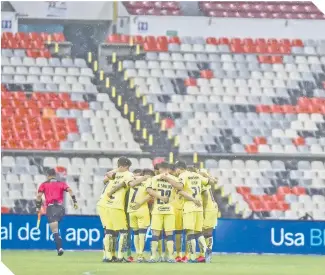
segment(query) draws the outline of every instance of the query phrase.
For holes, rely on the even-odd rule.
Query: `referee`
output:
[[[59,234],[59,223],[65,214],[65,209],[63,205],[64,193],[68,191],[73,201],[74,207],[76,209],[78,209],[76,198],[71,189],[65,182],[60,181],[56,179],[56,171],[53,169],[49,169],[47,173],[47,181],[44,182],[39,186],[36,201],[36,210],[38,213],[41,209],[42,203],[42,196],[45,195],[46,214],[49,225],[53,234],[56,245],[56,248],[59,256],[63,255],[64,251],[62,247],[62,240]]]

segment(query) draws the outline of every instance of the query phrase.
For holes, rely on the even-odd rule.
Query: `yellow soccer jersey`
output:
[[[208,186],[204,186],[202,192],[207,191],[208,196],[207,199],[206,206],[204,210],[205,211],[213,211],[218,210],[218,206],[214,199],[212,192],[211,186],[209,184]]]
[[[172,203],[174,208],[177,209],[182,210],[184,206],[184,200],[183,196],[179,195],[178,192],[178,191],[176,191],[175,198],[173,202]]]
[[[179,180],[183,185],[183,191],[184,191],[188,194],[194,198],[198,200],[203,204],[202,200],[202,196],[201,194],[203,186],[206,186],[208,183],[208,179],[205,178],[198,174],[194,172],[185,171],[179,176]],[[203,210],[203,206],[199,207],[194,204],[194,202],[190,201],[189,201],[185,199],[184,202],[184,213],[195,212],[202,212]]]
[[[148,194],[146,190],[146,188],[150,181],[150,179],[147,179],[140,184],[133,188],[130,188],[130,189],[127,212],[129,213],[138,211],[139,212],[144,210],[147,211],[149,210],[148,205],[147,203],[142,204],[140,208],[138,210],[134,210],[131,208],[132,204],[142,201],[143,201]]]
[[[111,208],[124,210],[125,208],[125,199],[127,191],[129,187],[128,186],[129,182],[133,180],[133,175],[131,172],[127,171],[125,172],[117,172],[114,179],[109,181],[102,195],[100,200],[102,200],[105,202],[105,206]],[[111,191],[113,187],[121,183],[123,182],[127,185],[119,190],[112,195],[111,198],[108,198],[107,194]]]
[[[154,177],[148,182],[147,188],[152,188],[154,191],[159,192],[160,195],[165,197],[169,197],[169,202],[167,203],[155,198],[154,201],[153,205],[152,214],[174,214],[174,210],[173,206],[175,198],[176,192],[172,185],[165,180],[160,178],[162,176],[158,175]],[[177,178],[171,175],[168,176],[176,181],[177,181]]]

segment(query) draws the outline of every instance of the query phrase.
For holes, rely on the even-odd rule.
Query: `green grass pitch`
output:
[[[2,250],[2,261],[17,275],[105,275],[110,274],[139,275],[208,275],[212,274],[221,275],[325,275],[325,257],[319,256],[306,256],[238,255],[214,255],[211,264],[186,264],[182,263],[170,264],[166,263],[152,264],[145,263],[141,264],[133,263],[101,263],[102,252],[65,252],[64,256],[58,258],[55,251],[10,251]]]

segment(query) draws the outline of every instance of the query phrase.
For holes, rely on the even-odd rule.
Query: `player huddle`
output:
[[[216,184],[216,179],[210,177],[206,171],[198,170],[193,167],[187,167],[185,162],[180,161],[173,165],[163,162],[155,166],[155,172],[149,169],[137,170],[132,174],[129,170],[132,164],[128,158],[122,157],[118,159],[117,168],[107,173],[104,179],[105,186],[97,205],[97,211],[100,217],[105,233],[104,242],[104,262],[130,262],[125,255],[129,247],[128,238],[131,229],[134,233],[134,244],[137,256],[137,262],[149,262],[153,263],[162,261],[171,262],[210,262],[212,251],[212,233],[218,217],[218,207],[212,196],[211,185]],[[150,225],[152,231],[151,250],[151,259],[144,260],[145,235]],[[182,238],[184,229],[186,237],[185,256],[182,255]],[[197,259],[196,251],[197,243],[200,249],[200,254]],[[164,240],[165,253],[163,253],[163,242]],[[176,258],[174,254],[174,245],[176,249]]]

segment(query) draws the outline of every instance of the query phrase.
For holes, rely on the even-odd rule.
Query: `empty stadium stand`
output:
[[[282,1],[274,2],[270,2],[266,1],[262,2],[240,2],[232,1],[228,2],[208,1],[200,1],[199,4],[200,9],[203,11],[204,15],[214,17],[228,17],[251,18],[272,18],[277,19],[281,18],[286,19],[324,19],[323,13],[311,2],[280,2]]]
[[[48,167],[54,168],[76,192],[80,206],[79,214],[96,214],[95,206],[102,189],[102,179],[107,170],[116,166],[118,156],[126,154],[131,157],[132,169],[153,167],[152,158],[167,157],[172,162],[180,158],[195,162],[206,168],[219,180],[213,191],[223,217],[265,219],[299,219],[307,213],[317,220],[325,220],[325,40],[314,40],[265,38],[148,36],[109,35],[97,53],[90,53],[95,59],[71,56],[67,39],[62,33],[19,33],[2,33],[1,120],[2,176],[2,211],[13,213],[35,213],[35,193],[38,185],[45,180],[44,173]],[[214,17],[240,17],[302,19],[323,19],[324,17],[313,4],[306,2],[292,4],[284,3],[197,2],[203,15]],[[180,2],[132,1],[123,3],[130,14],[141,15],[181,15],[183,11]],[[75,213],[72,205],[67,204],[67,213]],[[106,65],[111,69],[108,73],[100,69]]]

